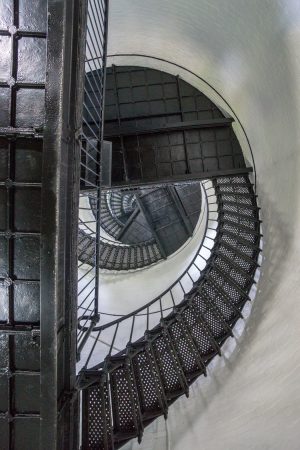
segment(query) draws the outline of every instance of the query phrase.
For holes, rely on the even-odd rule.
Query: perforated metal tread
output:
[[[119,354],[130,359],[125,369],[118,367],[112,368],[109,374],[112,403],[110,407],[110,421],[105,415],[104,422],[99,414],[100,429],[106,423],[113,423],[113,436],[114,448],[118,448],[130,439],[130,434],[141,439],[143,428],[160,415],[167,416],[167,410],[181,394],[188,395],[188,386],[201,375],[206,374],[206,367],[213,357],[221,353],[222,346],[228,337],[233,335],[232,330],[236,322],[242,315],[243,306],[249,299],[249,291],[254,282],[255,271],[258,266],[257,259],[259,254],[260,234],[259,213],[254,204],[242,206],[254,212],[253,227],[248,231],[244,226],[231,228],[230,232],[224,230],[225,226],[234,226],[231,215],[236,217],[233,212],[223,210],[224,203],[220,198],[219,213],[222,218],[222,226],[218,227],[216,241],[209,263],[201,278],[195,283],[191,292],[185,296],[184,301],[179,305],[152,330],[146,332],[144,337],[135,343],[131,344]],[[213,181],[215,187],[219,185],[231,187],[246,185],[248,190],[253,190],[247,177],[238,176]],[[104,441],[102,435],[98,433],[98,449],[111,449]],[[94,403],[90,406],[92,417],[98,412],[101,401],[100,397],[97,409]],[[94,433],[93,428],[85,427],[82,432],[89,435]],[[122,393],[123,401],[121,405],[119,399]],[[255,201],[255,196],[250,192],[251,198]],[[130,393],[129,384],[135,393]],[[87,446],[82,450],[95,448]],[[120,428],[120,416],[123,421]],[[86,389],[93,389],[93,385]]]

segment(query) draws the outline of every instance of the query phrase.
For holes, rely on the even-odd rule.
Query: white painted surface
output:
[[[299,450],[300,446],[300,293],[300,228],[299,128],[300,118],[300,0],[111,0],[110,5],[109,53],[141,53],[166,59],[182,65],[202,77],[220,92],[232,107],[245,127],[253,149],[258,177],[258,192],[264,219],[265,260],[258,295],[244,333],[239,340],[232,340],[227,344],[232,347],[230,356],[217,360],[209,377],[194,383],[189,400],[182,398],[170,409],[168,421],[157,420],[145,431],[142,445],[130,444],[123,449],[138,448],[145,450],[176,450],[200,448],[204,450]],[[195,77],[173,69],[188,81],[196,85]],[[167,64],[148,61],[147,65],[167,70]],[[238,126],[237,132],[250,162],[250,156]],[[143,60],[136,61],[126,58],[125,64],[144,64]],[[202,90],[213,98],[212,91],[207,88]]]

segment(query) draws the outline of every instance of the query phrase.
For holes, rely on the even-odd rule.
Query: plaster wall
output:
[[[141,54],[164,59],[182,66],[210,83],[211,89],[194,75],[161,61],[138,57],[110,58],[111,63],[145,65],[178,74],[200,88],[215,101],[217,96],[212,88],[216,88],[226,102],[219,102],[229,112],[227,101],[245,129],[253,151],[257,173],[257,191],[262,209],[264,240],[264,259],[257,297],[248,320],[243,324],[237,324],[236,337],[228,342],[224,357],[214,362],[206,379],[201,379],[192,386],[189,399],[182,398],[170,408],[168,420],[159,419],[146,429],[141,447],[135,442],[127,444],[124,449],[160,450],[169,449],[175,450],[199,448],[206,450],[298,450],[300,446],[300,355],[299,351],[300,331],[300,244],[299,235],[300,227],[299,135],[300,110],[300,0],[114,0],[110,2],[109,54]],[[237,133],[250,164],[252,159],[241,126],[237,124]]]

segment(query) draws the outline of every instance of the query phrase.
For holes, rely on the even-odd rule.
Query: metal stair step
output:
[[[256,265],[253,265],[246,269],[244,264],[240,264],[236,262],[234,257],[229,258],[227,255],[217,250],[216,253],[224,261],[237,271],[241,273],[241,275],[245,277],[249,280],[253,279],[256,267]]]
[[[260,240],[261,238],[261,234],[245,231],[239,228],[239,227],[228,222],[225,223],[220,225],[220,231],[228,232],[242,239],[246,244],[246,242],[252,245],[259,245]]]
[[[203,374],[206,375],[206,367],[197,348],[196,344],[189,331],[188,327],[185,323],[184,319],[177,313],[176,318],[168,328],[169,333],[178,356],[178,358],[182,367],[186,377],[189,378],[196,372],[202,371]]]
[[[224,236],[226,236],[232,238],[232,239],[237,241],[238,245],[243,244],[241,245],[246,246],[255,251],[259,251],[259,241],[257,238],[257,242],[253,243],[250,242],[245,239],[241,236],[234,233],[232,231],[226,230],[222,228],[220,231],[220,240],[222,240]]]
[[[223,319],[230,325],[234,321],[236,317],[240,317],[240,312],[233,304],[227,300],[227,294],[223,292],[217,288],[213,281],[207,278],[203,283],[201,290],[199,290],[199,296],[200,300],[203,293],[205,299],[209,299],[209,302],[212,303],[219,312]]]
[[[249,184],[249,180],[248,175],[238,175],[240,176],[235,176],[221,177],[215,178],[214,181],[217,185],[226,185],[230,184],[235,185]]]
[[[197,293],[193,299],[194,306],[203,319],[206,323],[209,330],[212,335],[217,342],[219,347],[224,338],[227,338],[229,335],[232,336],[232,332],[230,326],[218,308],[214,303],[213,299],[211,299],[209,293],[204,291],[203,287],[201,290],[197,291]]]
[[[247,228],[242,225],[226,220],[220,220],[219,230],[229,231],[231,233],[241,237],[243,239],[248,242],[249,241],[250,243],[255,244],[260,241],[260,240],[262,236],[259,231],[254,230],[256,229]]]
[[[200,313],[200,310],[198,306],[197,308],[197,301],[196,303],[194,298],[193,301],[191,305],[192,309],[192,311],[198,319],[199,322],[205,331],[205,332],[209,339],[212,347],[219,356],[221,356],[221,349],[219,344],[219,340],[218,340],[216,335],[212,330],[209,325],[207,321],[203,309]]]
[[[235,260],[236,264],[237,264],[244,267],[245,268],[249,271],[250,271],[250,267],[254,271],[259,265],[256,259],[253,259],[245,254],[245,253],[239,250],[239,248],[233,247],[229,242],[225,242],[223,238],[222,240],[218,245],[218,251],[223,254]]]
[[[211,298],[210,297],[208,292],[204,292],[204,288],[198,295],[199,300],[203,300],[207,307],[207,309],[215,318],[220,324],[223,330],[223,333],[232,337],[233,335],[231,327],[228,322],[224,316],[220,307],[220,303],[216,302]],[[224,311],[224,304],[222,301],[223,309]],[[212,327],[211,325],[212,330],[214,329],[213,325]],[[197,307],[197,302],[195,302],[195,303]]]
[[[111,369],[110,374],[110,389],[112,402],[113,424],[113,434],[115,442],[119,442],[133,437],[137,437],[140,443],[143,431],[143,427],[136,383],[131,361],[125,356],[123,359],[123,364]]]
[[[141,414],[143,421],[152,417],[163,414],[166,418],[168,406],[163,386],[155,360],[150,346],[143,348],[143,351],[139,351],[132,359],[132,363],[134,371],[138,394],[139,398]]]
[[[106,450],[114,450],[111,410],[108,379],[102,377],[99,382],[90,386],[82,391],[82,450],[88,450],[94,448]]]
[[[215,354],[220,354],[220,350],[218,346],[213,337],[209,333],[207,328],[204,323],[204,321],[199,318],[199,314],[195,314],[195,310],[191,307],[186,309],[182,312],[182,316],[184,320],[189,329],[191,335],[201,356],[202,361],[206,364]]]
[[[239,205],[244,205],[248,207],[257,207],[256,202],[256,200],[257,196],[252,193],[239,193],[221,192],[223,193],[217,192],[216,195],[221,203],[227,202],[230,203],[236,203]]]
[[[166,333],[161,335],[153,341],[152,346],[153,353],[163,386],[166,397],[168,401],[174,397],[184,394],[188,395],[188,384],[183,371],[168,335]]]
[[[236,285],[243,289],[249,289],[253,283],[252,277],[242,271],[227,259],[223,258],[222,254],[216,254],[214,262],[214,266],[221,270],[223,274],[226,274],[226,277]]]
[[[223,210],[221,207],[218,214],[223,217],[223,220],[228,220],[228,219],[233,221],[238,220],[240,224],[246,226],[250,227],[257,226],[261,223],[258,216],[257,217],[245,215],[238,212],[233,211]]]
[[[232,226],[237,227],[241,230],[247,233],[253,234],[261,237],[262,236],[260,232],[260,222],[242,220],[243,223],[240,222],[240,219],[233,215],[229,214],[222,214],[222,212],[219,216],[219,223],[223,225],[227,224]]]
[[[235,207],[239,210],[246,211],[242,214],[247,215],[254,215],[254,213],[258,213],[258,212],[260,208],[255,205],[250,205],[242,203],[236,201],[232,201],[226,200],[223,195],[222,198],[220,208],[223,209],[227,209]]]
[[[247,293],[236,284],[235,284],[233,280],[225,274],[217,267],[213,266],[209,273],[209,279],[213,282],[215,286],[224,296],[224,300],[228,302],[235,309],[237,314],[242,318],[241,308],[247,300],[249,300]]]

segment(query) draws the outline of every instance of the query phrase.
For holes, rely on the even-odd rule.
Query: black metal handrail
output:
[[[100,257],[100,216],[101,194],[100,190],[101,178],[101,152],[103,144],[103,128],[105,77],[106,71],[107,37],[108,13],[108,0],[87,0],[87,8],[85,50],[85,68],[81,144],[80,185],[80,198],[88,196],[91,189],[96,197],[96,204],[94,221],[95,233],[94,239],[89,244],[89,256],[94,262],[84,276],[80,270],[82,262],[78,254],[78,298],[83,294],[88,300],[88,306],[86,310],[89,316],[84,323],[92,328],[99,319],[98,307],[99,301],[99,273],[98,269]],[[85,329],[78,329],[77,338],[77,346],[79,353],[86,341]],[[84,223],[80,215],[80,203],[79,206],[79,242],[81,238],[80,227]],[[91,225],[85,222],[85,226]]]

